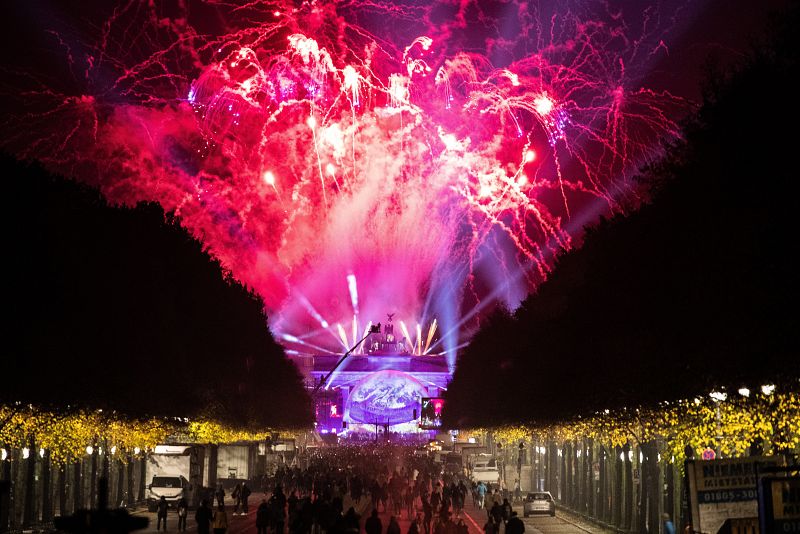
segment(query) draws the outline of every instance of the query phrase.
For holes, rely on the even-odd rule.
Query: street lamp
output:
[[[727,394],[723,392],[716,391],[712,391],[709,395],[711,399],[712,399],[716,402],[722,402],[726,400],[727,398]]]

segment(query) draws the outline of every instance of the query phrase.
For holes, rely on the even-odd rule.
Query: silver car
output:
[[[548,492],[532,492],[527,494],[523,505],[524,517],[527,517],[532,514],[537,514],[544,513],[555,517],[555,504],[552,495]]]

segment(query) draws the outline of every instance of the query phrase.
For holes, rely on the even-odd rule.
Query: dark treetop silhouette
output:
[[[718,386],[757,385],[763,381],[796,381],[800,374],[797,335],[797,203],[798,195],[796,136],[780,133],[794,130],[800,122],[793,79],[799,75],[797,42],[790,30],[798,25],[798,8],[773,23],[771,42],[762,45],[735,71],[713,75],[707,85],[705,102],[686,130],[685,143],[668,148],[668,157],[645,172],[648,181],[653,181],[652,202],[631,215],[603,222],[587,232],[583,246],[559,259],[553,276],[512,315],[500,312],[486,322],[462,356],[448,392],[447,423],[453,426],[556,420],[598,410],[686,398]]]
[[[310,422],[309,401],[295,369],[269,334],[261,300],[223,273],[194,240],[155,205],[141,205],[134,209],[110,208],[94,190],[47,175],[44,171],[4,158],[0,161],[6,186],[2,210],[7,236],[4,300],[10,317],[5,324],[6,347],[0,391],[0,402],[34,402],[62,408],[71,405],[116,409],[129,415],[206,416],[237,426],[300,425]]]

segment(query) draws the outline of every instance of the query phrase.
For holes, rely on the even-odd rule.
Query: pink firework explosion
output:
[[[629,178],[680,131],[676,122],[689,106],[681,98],[641,87],[649,65],[666,52],[665,30],[652,21],[667,17],[651,8],[639,14],[635,34],[622,15],[604,3],[580,2],[556,12],[523,2],[302,2],[253,2],[239,6],[216,0],[192,0],[155,6],[143,0],[118,5],[102,24],[50,32],[50,37],[61,50],[80,90],[61,90],[30,75],[24,110],[6,123],[7,145],[23,158],[34,158],[79,180],[98,186],[111,202],[126,204],[155,200],[179,219],[235,277],[264,297],[272,328],[295,350],[323,350],[333,339],[346,346],[358,338],[367,321],[395,311],[415,353],[457,349],[459,327],[487,306],[502,300],[513,306],[550,271],[554,254],[569,248],[581,227],[599,214],[617,211],[638,195]],[[408,332],[404,322],[422,322],[426,328]],[[440,335],[430,323],[438,317]]]

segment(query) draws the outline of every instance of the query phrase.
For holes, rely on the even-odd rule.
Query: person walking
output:
[[[487,488],[483,481],[480,481],[476,487],[477,499],[477,504],[479,509],[484,509],[485,497],[487,492]]]
[[[389,483],[385,482],[380,485],[379,501],[383,507],[383,511],[387,513],[388,509],[387,507],[389,496],[389,491],[388,484]]]
[[[414,513],[414,495],[413,486],[407,485],[404,490],[403,494],[404,504],[408,515],[408,519],[413,521]]]
[[[215,497],[217,501],[218,506],[223,506],[224,504],[224,499],[226,494],[224,489],[221,483],[219,483],[217,489],[215,493]]]
[[[439,509],[442,501],[442,495],[437,487],[432,494],[430,499],[430,503],[433,509],[434,514],[439,513]]]
[[[417,513],[415,519],[411,523],[408,530],[407,534],[424,534],[423,518],[421,513]]]
[[[278,486],[272,496],[269,502],[270,514],[270,520],[274,534],[283,534],[285,526],[285,506],[286,500],[284,495],[280,486]]]
[[[249,511],[249,506],[248,499],[251,493],[251,491],[246,482],[244,482],[241,487],[240,493],[240,497],[242,504],[242,514],[247,515]]]
[[[504,498],[501,510],[501,515],[503,523],[506,524],[510,518],[512,511],[512,506],[509,502],[507,498]]]
[[[512,511],[506,523],[505,534],[524,534],[525,528],[523,521],[518,517],[517,512]]]
[[[673,522],[672,522],[668,513],[664,513],[662,516],[664,527],[664,531],[663,529],[664,534],[676,534],[676,530]]]
[[[228,517],[223,504],[218,505],[218,509],[214,512],[212,524],[213,534],[225,534],[228,527]]]
[[[343,526],[345,534],[358,534],[360,531],[360,516],[356,513],[354,508],[351,506],[347,511],[343,518]]]
[[[485,534],[499,534],[499,529],[498,525],[494,521],[493,516],[489,515],[485,524],[483,528]]]
[[[195,514],[195,520],[197,524],[197,530],[198,534],[210,534],[210,527],[213,513],[206,499],[203,499]]]
[[[242,483],[237,483],[234,488],[232,492],[231,496],[234,502],[234,509],[232,513],[233,516],[239,515],[241,503],[242,489]]]
[[[186,526],[188,511],[188,503],[185,497],[181,497],[177,505],[178,525],[178,531],[182,532],[186,532]]]
[[[492,518],[497,526],[499,531],[499,527],[503,521],[502,514],[502,508],[498,502],[495,500],[492,506],[488,513]]]
[[[424,534],[431,534],[431,525],[433,514],[433,508],[427,498],[423,495],[422,499],[421,499],[424,517],[423,518]]]
[[[266,499],[262,499],[261,503],[258,507],[256,513],[256,520],[257,534],[267,534],[267,528],[269,524],[270,512],[268,504]]]
[[[167,520],[168,504],[165,498],[165,496],[161,496],[159,501],[157,505],[157,531],[161,530],[162,523],[163,521],[164,533],[167,529]]]
[[[365,522],[365,530],[366,534],[382,534],[382,522],[378,516],[378,512],[377,508],[373,508],[371,515]]]

